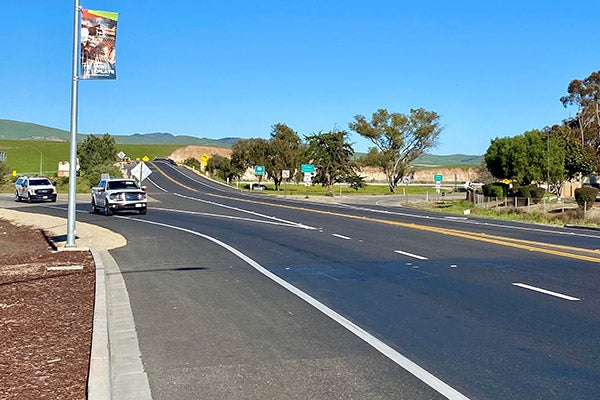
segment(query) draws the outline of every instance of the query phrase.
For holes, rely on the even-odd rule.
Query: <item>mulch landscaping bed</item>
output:
[[[0,399],[85,399],[91,343],[95,284],[95,268],[93,258],[89,251],[57,251],[46,233],[40,229],[24,226],[0,219]]]

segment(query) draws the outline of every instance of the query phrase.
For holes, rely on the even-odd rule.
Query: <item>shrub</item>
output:
[[[534,204],[538,204],[544,196],[546,192],[544,188],[541,188],[535,185],[528,185],[526,186],[520,186],[512,188],[510,192],[510,196],[514,197],[523,198],[530,198]]]
[[[501,182],[494,183],[488,184],[482,186],[482,191],[485,197],[492,197],[501,198],[506,196],[508,188],[508,185]]]
[[[7,165],[3,162],[0,161],[0,185],[7,181],[6,177],[9,175],[9,169]]]
[[[97,186],[99,184],[102,174],[108,174],[112,178],[120,178],[122,175],[121,170],[117,166],[113,165],[99,165],[101,166],[92,167],[81,176],[88,180],[91,187]]]
[[[598,189],[594,187],[588,186],[584,186],[584,187],[576,189],[574,193],[576,201],[580,208],[588,210],[592,207],[596,199],[598,193]]]
[[[188,158],[182,163],[185,165],[189,167],[192,167],[198,170],[201,170],[202,168],[202,164],[198,159],[191,157],[192,158]]]

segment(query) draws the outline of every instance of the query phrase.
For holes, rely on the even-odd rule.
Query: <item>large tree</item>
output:
[[[580,180],[581,178],[597,171],[599,159],[589,147],[585,147],[578,138],[578,133],[571,128],[567,123],[562,125],[555,125],[544,130],[550,138],[556,140],[560,148],[564,150],[565,157],[564,168],[564,178],[570,180],[576,179]]]
[[[230,182],[237,177],[239,177],[243,171],[240,171],[232,167],[230,158],[224,157],[217,154],[214,154],[207,160],[206,171],[212,174],[215,174],[225,181]]]
[[[353,160],[354,152],[351,144],[347,141],[348,137],[348,133],[344,131],[331,131],[333,132],[320,133],[308,136],[306,138],[308,145],[305,155],[307,162],[311,162],[315,167],[315,175],[313,178],[313,182],[327,187],[328,193],[333,193],[333,186],[335,183],[348,182],[355,182],[357,175],[354,169],[355,165]]]
[[[539,130],[533,130],[514,137],[497,138],[492,141],[484,156],[485,163],[491,174],[498,179],[509,179],[525,185],[534,182],[548,181],[555,184],[563,181],[565,176],[565,152],[560,142],[557,138]]]
[[[273,126],[271,134],[271,138],[268,143],[268,152],[265,168],[268,177],[274,181],[275,189],[279,190],[283,179],[282,174],[283,169],[293,172],[299,167],[302,154],[304,150],[301,140],[297,133],[284,124],[279,123]]]
[[[268,155],[268,141],[261,138],[253,138],[238,140],[232,147],[231,163],[230,166],[237,171],[242,171],[241,173],[251,167],[260,165],[264,166],[266,163]],[[259,183],[263,177],[259,176]]]
[[[88,176],[92,183],[99,181],[101,173],[111,173],[114,175],[116,172],[114,165],[118,159],[116,142],[112,136],[108,134],[101,135],[103,136],[89,135],[78,145],[77,155],[78,154],[80,168],[83,174]]]
[[[395,192],[398,183],[409,169],[409,163],[429,149],[435,146],[443,129],[440,125],[440,118],[437,113],[419,108],[411,109],[408,115],[397,113],[390,113],[385,109],[380,109],[373,113],[370,122],[363,115],[356,115],[353,122],[348,125],[351,130],[368,139],[376,146],[370,150],[369,156],[365,162],[369,162],[372,166],[380,168],[385,174],[391,192]]]
[[[570,124],[578,130],[581,142],[585,145],[593,148],[596,154],[600,154],[600,71],[591,73],[587,78],[582,80],[576,79],[570,82],[567,90],[568,95],[561,98],[560,100],[564,106],[575,105],[577,109],[576,117],[571,120]]]

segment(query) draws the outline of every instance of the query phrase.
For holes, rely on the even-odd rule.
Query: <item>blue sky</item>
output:
[[[597,47],[599,2],[595,0],[551,1],[386,1],[322,0],[284,1],[93,0],[80,2],[83,8],[119,12],[117,40],[117,81],[82,81],[79,85],[79,132],[121,134],[158,132],[214,138],[233,137],[269,137],[272,125],[283,122],[303,136],[336,128],[347,129],[355,114],[369,116],[380,107],[399,114],[420,107],[439,113],[444,130],[434,154],[483,154],[495,137],[513,136],[560,122],[577,111],[563,108],[559,98],[565,94],[570,80],[583,78],[600,69],[600,52]],[[4,2],[0,67],[0,118],[30,122],[70,130],[70,108],[73,1],[28,0]],[[355,151],[366,151],[370,143],[352,134]]]

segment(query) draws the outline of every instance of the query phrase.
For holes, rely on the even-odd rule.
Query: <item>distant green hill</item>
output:
[[[171,145],[178,145],[182,146],[191,145],[197,145],[229,148],[239,138],[212,139],[181,135],[173,135],[169,133],[151,133],[143,134],[138,133],[131,135],[112,135],[118,144]],[[9,140],[63,141],[70,141],[70,132],[37,124],[23,122],[10,120],[0,119],[0,139]],[[77,141],[82,140],[88,135],[84,134],[77,134]]]
[[[152,144],[175,145],[187,146],[188,145],[210,146],[231,148],[231,143],[221,139],[217,140],[213,139],[193,137],[194,136],[180,135],[175,136],[169,133],[153,133],[141,134],[137,133],[132,135],[112,135],[118,144]]]
[[[68,141],[70,137],[70,132],[58,129],[31,123],[0,119],[0,139],[17,140],[38,140],[61,141]]]
[[[476,155],[466,155],[462,154],[446,155],[423,154],[411,163],[413,166],[463,166],[470,165],[477,166],[481,165],[484,156]]]
[[[221,147],[230,148],[239,138],[208,139],[184,135],[174,135],[170,133],[158,132],[154,133],[137,133],[130,135],[112,135],[117,144],[128,145],[144,145],[183,146],[192,145]],[[19,140],[44,141],[69,141],[71,132],[41,125],[4,119],[0,119],[0,140]],[[454,166],[481,165],[483,156],[458,154],[452,155],[440,155],[424,154],[411,164],[418,166]],[[88,135],[78,134],[78,141],[82,140]]]

